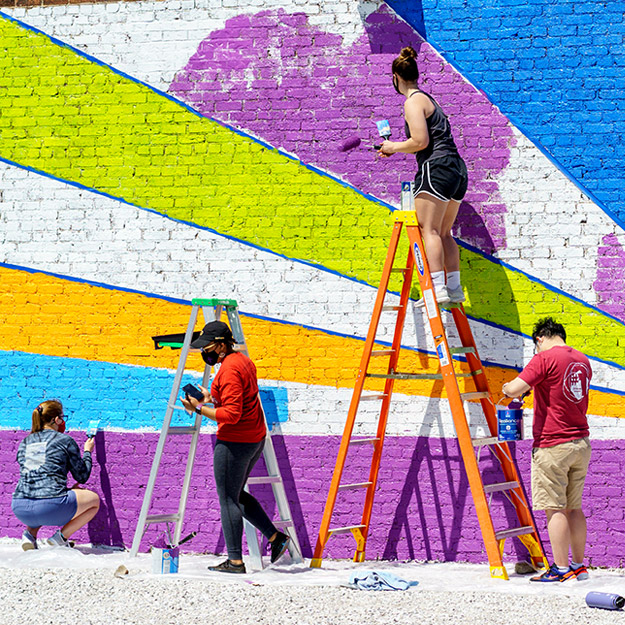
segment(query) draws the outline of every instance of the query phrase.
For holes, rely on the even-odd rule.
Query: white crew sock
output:
[[[437,272],[432,272],[431,275],[434,288],[436,292],[440,293],[445,285],[445,271],[439,271]]]
[[[461,286],[460,279],[460,271],[447,272],[447,285],[448,289],[456,290]]]

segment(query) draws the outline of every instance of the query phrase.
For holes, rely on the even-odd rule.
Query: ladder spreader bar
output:
[[[476,399],[482,399],[490,397],[490,393],[485,391],[479,392],[473,392],[461,393],[461,397],[463,401],[468,401]]]
[[[474,446],[479,447],[479,446],[494,445],[502,443],[504,441],[500,441],[497,436],[493,437],[487,437],[471,439]]]
[[[495,538],[498,540],[509,538],[522,535],[530,534],[534,532],[534,528],[531,526],[523,526],[521,527],[513,528],[496,532],[495,533]]]
[[[282,479],[278,476],[259,476],[255,477],[249,477],[246,483],[251,485],[258,484],[264,484],[279,483]]]
[[[449,351],[453,354],[460,354],[475,353],[475,348],[473,347],[450,347]]]
[[[519,481],[508,481],[499,483],[487,484],[484,485],[484,491],[487,493],[491,493],[509,490],[519,487]]]
[[[391,349],[389,350],[374,350],[371,352],[371,356],[381,356],[392,355],[395,351]]]
[[[360,400],[361,401],[383,400],[386,396],[385,394],[377,394],[375,395],[361,395]]]

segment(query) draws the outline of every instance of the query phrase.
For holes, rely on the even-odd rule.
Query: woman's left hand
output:
[[[385,140],[380,147],[379,153],[381,157],[386,158],[396,153],[395,147],[396,143],[388,140]]]

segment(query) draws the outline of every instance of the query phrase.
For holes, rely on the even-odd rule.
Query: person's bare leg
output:
[[[419,194],[415,199],[414,204],[420,230],[424,239],[428,263],[431,272],[439,272],[444,270],[445,264],[445,253],[441,237],[443,220],[447,208],[448,202],[444,202],[426,194]]]
[[[444,251],[444,267],[447,273],[460,270],[460,257],[458,245],[451,233],[452,228],[454,224],[459,210],[460,202],[451,200],[448,204],[443,219],[441,227],[441,238]]]
[[[74,491],[76,495],[77,503],[77,511],[73,518],[65,525],[60,529],[63,536],[67,539],[74,533],[89,522],[98,512],[100,505],[100,498],[95,492],[84,489],[75,488]]]
[[[587,524],[585,515],[581,509],[572,509],[567,511],[571,545],[571,553],[572,561],[576,563],[583,563],[587,538]]]
[[[559,567],[569,567],[569,551],[571,540],[571,535],[568,516],[566,510],[546,510],[548,532],[553,554],[555,564]]]

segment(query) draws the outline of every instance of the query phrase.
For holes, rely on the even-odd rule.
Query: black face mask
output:
[[[203,361],[210,366],[216,365],[219,359],[219,355],[216,351],[212,351],[208,352],[202,351],[201,354]]]
[[[394,74],[393,79],[393,85],[395,89],[398,94],[402,95],[401,92],[398,87],[398,80],[396,76]]]

